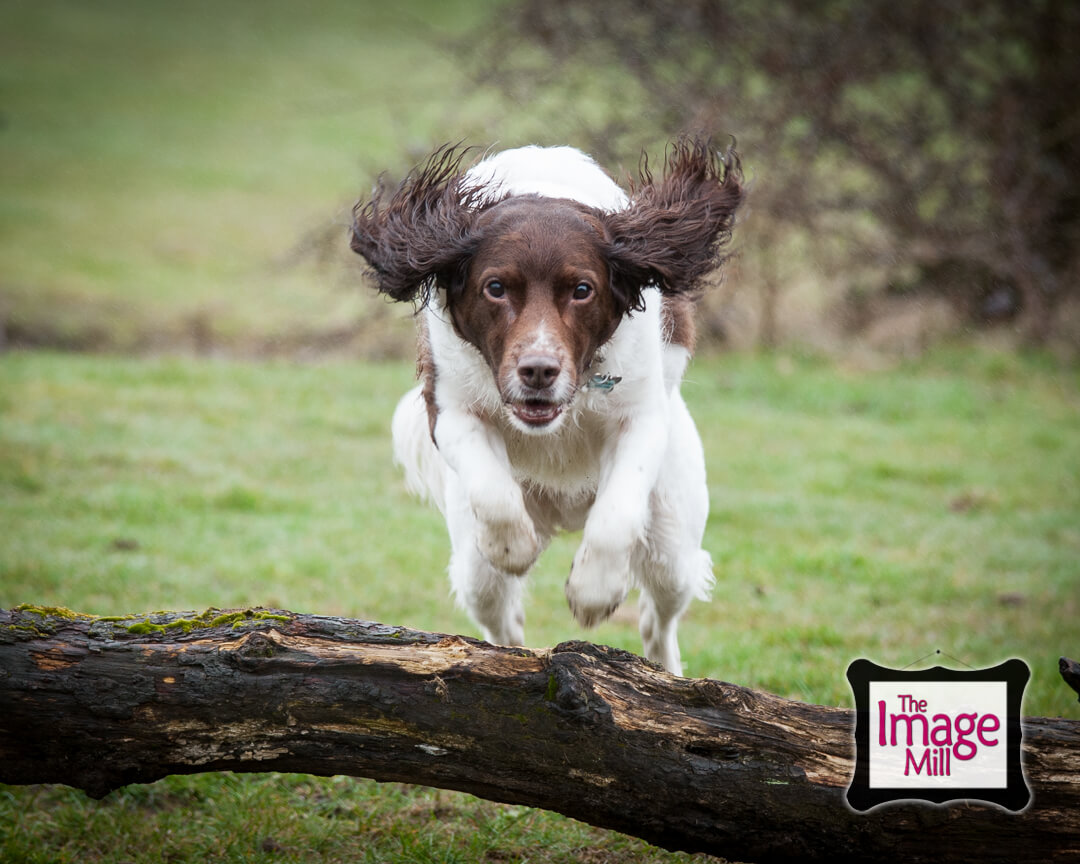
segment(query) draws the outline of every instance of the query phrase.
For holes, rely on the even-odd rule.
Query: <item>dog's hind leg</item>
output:
[[[678,620],[693,598],[701,595],[701,585],[711,581],[711,559],[707,552],[700,550],[680,557],[670,564],[650,560],[643,566],[640,578],[642,587],[639,603],[639,627],[645,655],[649,659],[660,664],[673,674],[682,675],[682,668],[677,633]]]
[[[693,598],[707,599],[713,584],[711,557],[701,546],[709,510],[704,460],[700,439],[678,391],[672,394],[672,433],[659,480],[650,500],[650,522],[644,550],[637,569],[641,592],[639,624],[646,657],[660,663],[673,674],[682,674],[677,632],[678,620]]]
[[[524,644],[523,577],[506,574],[496,570],[480,554],[469,554],[463,550],[453,554],[450,565],[450,575],[454,591],[458,600],[481,629],[484,640],[493,644],[507,646],[519,646]]]
[[[445,514],[452,544],[452,552],[449,570],[452,589],[459,603],[481,629],[485,640],[497,645],[516,646],[524,644],[524,613],[523,606],[524,576],[506,573],[497,569],[481,552],[478,545],[478,522],[456,477],[451,474],[446,490],[447,496]]]

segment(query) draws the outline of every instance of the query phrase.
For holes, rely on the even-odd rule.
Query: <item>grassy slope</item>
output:
[[[198,0],[176,4],[113,0],[95,2],[8,0],[0,29],[0,310],[13,332],[65,344],[131,346],[184,343],[193,317],[210,322],[219,343],[251,348],[279,335],[350,324],[363,306],[355,295],[333,289],[331,276],[341,279],[348,208],[381,170],[403,171],[436,143],[474,133],[466,104],[478,105],[444,45],[449,36],[477,23],[491,9],[491,0],[414,0],[405,4],[319,0],[302,4],[271,0],[256,5]],[[322,250],[323,231],[337,243],[334,251]]]
[[[715,600],[693,606],[681,632],[688,670],[827,704],[850,704],[843,669],[857,655],[902,667],[937,649],[974,666],[1020,655],[1034,667],[1025,712],[1080,717],[1054,669],[1058,654],[1076,652],[1080,545],[1080,401],[1077,376],[1028,359],[956,352],[888,372],[856,372],[804,359],[732,357],[698,361],[684,389],[706,438],[713,508],[706,543],[718,564]],[[406,496],[389,459],[388,416],[412,374],[406,365],[278,365],[17,354],[0,357],[0,607],[25,602],[66,605],[96,614],[254,604],[360,616],[447,632],[473,632],[468,620],[446,601],[444,530],[437,515]],[[643,847],[548,816],[405,787],[303,778],[172,778],[95,804],[65,790],[7,790],[0,799],[0,852],[13,861],[36,850],[43,860],[153,860],[166,843],[180,860],[242,860],[249,852],[270,859],[340,858],[470,860],[492,857],[579,861],[582,847],[601,860],[652,855]],[[554,544],[534,573],[527,633],[534,646],[582,635],[565,609],[561,589],[573,548],[572,539]],[[589,638],[637,650],[633,616],[622,614]]]

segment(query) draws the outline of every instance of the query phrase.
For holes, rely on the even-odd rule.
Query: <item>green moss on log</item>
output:
[[[39,606],[31,604],[21,604],[15,607],[13,611],[19,612],[24,614],[29,613],[45,618],[53,617],[68,620],[86,620],[95,618],[95,616],[73,611],[65,607],[53,606]]]
[[[55,619],[70,620],[88,620],[95,623],[115,625],[130,635],[143,636],[179,630],[186,635],[194,631],[229,626],[236,629],[266,621],[290,622],[291,616],[256,608],[224,611],[214,607],[207,608],[202,613],[173,617],[179,613],[162,611],[141,615],[109,616],[96,616],[73,611],[64,607],[23,604],[11,610],[20,614],[19,622],[7,625],[7,629],[34,637],[52,636],[55,632]]]

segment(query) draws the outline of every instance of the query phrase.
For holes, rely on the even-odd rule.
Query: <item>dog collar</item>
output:
[[[600,390],[605,392],[609,392],[623,379],[619,376],[615,376],[608,374],[596,374],[591,377],[585,385],[586,389],[595,390]]]

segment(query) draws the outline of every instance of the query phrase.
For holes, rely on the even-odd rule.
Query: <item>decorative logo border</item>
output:
[[[914,799],[939,804],[957,800],[977,800],[997,805],[1012,813],[1023,810],[1031,802],[1031,793],[1023,774],[1021,759],[1021,705],[1024,690],[1030,678],[1030,669],[1023,660],[1014,658],[992,667],[976,670],[954,670],[938,666],[916,671],[899,670],[881,666],[866,659],[855,660],[849,665],[846,675],[853,692],[856,706],[856,770],[846,795],[849,805],[856,811],[863,812],[885,803]],[[951,788],[939,786],[870,787],[872,713],[870,690],[871,682],[938,682],[949,684],[961,682],[989,682],[1006,684],[1007,716],[1000,729],[1006,748],[1006,785],[1001,788]]]

